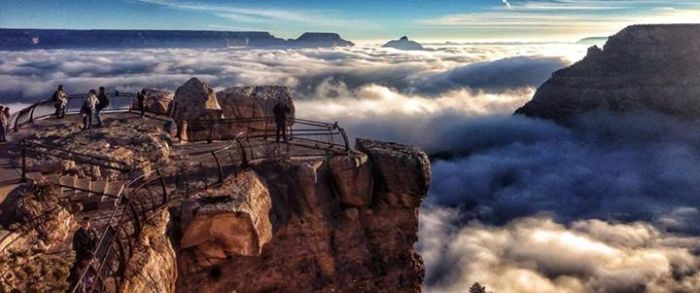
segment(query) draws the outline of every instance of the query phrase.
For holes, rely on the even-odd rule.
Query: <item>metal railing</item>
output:
[[[72,161],[77,163],[105,168],[115,170],[124,173],[128,173],[132,171],[132,166],[124,162],[111,159],[107,157],[87,154],[73,151],[62,148],[60,146],[44,144],[31,140],[23,140],[21,143],[22,148],[21,153],[21,178],[22,182],[26,182],[27,178],[27,173],[30,171],[27,162],[27,158],[31,156],[42,157],[52,157],[64,160]]]
[[[53,117],[56,111],[55,102],[51,99],[47,99],[35,103],[27,107],[12,114],[10,118],[10,128],[17,132],[21,126],[32,123],[37,120]],[[109,105],[101,111],[104,113],[108,113],[138,111],[140,109],[138,105],[136,93],[126,92],[113,92],[107,94],[110,100]],[[175,104],[172,100],[156,96],[147,96],[146,101],[145,112],[162,116],[171,116]],[[79,114],[88,94],[77,94],[68,96],[68,103],[66,106],[66,114]],[[156,110],[150,105],[155,102],[161,102],[165,105],[165,109]]]
[[[189,122],[187,128],[187,141],[206,141],[211,142],[215,140],[228,140],[233,139],[236,134],[242,132],[246,133],[246,139],[256,138],[271,139],[276,139],[276,124],[273,117],[263,117],[259,118],[225,119],[202,119]],[[350,150],[349,142],[345,130],[338,125],[338,122],[332,123],[322,122],[295,118],[293,119],[288,119],[286,125],[286,133],[287,139],[290,143],[299,142],[304,143],[304,145],[322,149],[334,150],[346,152]]]
[[[127,191],[122,194],[119,200],[120,204],[114,208],[94,252],[95,258],[99,260],[96,264],[92,264],[83,269],[77,283],[71,285],[71,292],[80,292],[80,290],[90,292],[118,292],[129,261],[132,256],[145,223],[155,215],[154,211],[167,207],[169,200],[169,194],[166,187],[165,178],[156,170],[137,177],[127,184]]]

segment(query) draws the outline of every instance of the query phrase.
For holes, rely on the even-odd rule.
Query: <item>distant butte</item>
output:
[[[414,41],[409,40],[407,36],[403,36],[398,40],[393,40],[388,42],[381,47],[388,48],[392,48],[402,50],[424,50],[423,46],[419,43]]]

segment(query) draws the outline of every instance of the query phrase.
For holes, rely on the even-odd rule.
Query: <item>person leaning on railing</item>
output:
[[[65,115],[66,107],[68,103],[68,95],[64,92],[63,85],[59,85],[57,89],[52,96],[52,100],[56,109],[56,110],[55,114],[56,118],[63,118]]]

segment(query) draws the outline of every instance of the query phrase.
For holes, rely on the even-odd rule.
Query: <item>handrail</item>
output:
[[[55,102],[51,99],[45,99],[39,101],[12,114],[10,118],[11,129],[17,132],[22,125],[32,123],[36,120],[54,116],[54,109]],[[133,110],[138,110],[135,99],[138,94],[131,92],[117,92],[107,93],[107,95],[110,99],[110,105],[102,111],[105,113],[124,112],[129,112]],[[78,102],[87,98],[88,94],[74,94],[68,96],[68,103],[66,106],[66,114],[78,114],[83,104]],[[147,101],[161,101],[166,102],[166,113],[152,112],[147,106],[145,112],[161,115],[165,114],[166,116],[170,115],[174,106],[174,100],[157,96],[146,96]],[[37,108],[44,106],[48,108],[42,113],[35,113]]]
[[[44,155],[72,161],[95,166],[116,170],[123,173],[127,173],[132,170],[131,166],[121,161],[117,161],[106,157],[86,154],[64,149],[57,146],[52,146],[31,140],[22,140],[21,144],[22,148],[21,153],[21,178],[22,182],[26,182],[27,166],[26,161],[27,153],[32,152],[36,154]],[[58,154],[47,151],[41,150],[42,148],[58,152]]]
[[[228,140],[233,138],[227,136],[230,132],[232,128],[242,128],[247,133],[246,138],[262,138],[266,139],[275,135],[275,130],[276,126],[272,117],[256,117],[254,118],[210,119],[200,119],[189,122],[187,131],[188,141],[204,141],[211,142],[214,140]],[[296,139],[303,141],[309,141],[314,144],[308,146],[331,150],[339,146],[345,152],[350,151],[350,145],[344,129],[339,126],[338,122],[332,123],[295,118],[291,118],[287,120],[287,136],[290,141]],[[319,145],[326,146],[321,148]]]

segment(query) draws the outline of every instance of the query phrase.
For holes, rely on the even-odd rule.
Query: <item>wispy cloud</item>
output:
[[[540,38],[547,35],[572,36],[592,34],[611,34],[630,24],[643,23],[681,23],[698,22],[700,14],[700,2],[694,1],[621,0],[617,1],[594,0],[572,1],[574,0],[532,1],[512,3],[507,0],[501,0],[506,9],[499,7],[482,11],[450,14],[428,19],[416,21],[418,24],[436,29],[458,29],[466,31],[491,32],[503,35],[513,34],[530,35]]]
[[[511,4],[507,1],[509,0],[502,0],[502,2],[506,7],[510,9],[511,8],[512,8]]]

